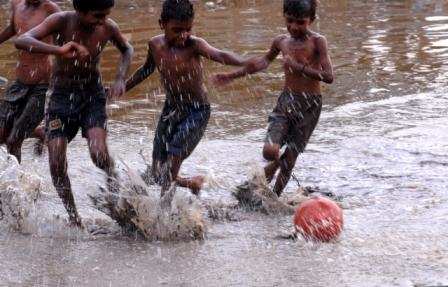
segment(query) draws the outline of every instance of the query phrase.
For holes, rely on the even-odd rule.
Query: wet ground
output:
[[[288,231],[292,225],[290,216],[268,216],[256,213],[243,215],[239,221],[210,223],[205,241],[167,243],[138,240],[119,235],[79,236],[51,226],[55,215],[66,216],[51,184],[47,164],[47,155],[40,159],[32,155],[32,140],[25,144],[24,169],[42,176],[44,196],[37,204],[38,231],[31,228],[29,234],[9,230],[0,221],[0,285],[13,286],[359,286],[448,286],[448,203],[446,194],[448,169],[448,90],[446,86],[448,74],[448,2],[436,0],[370,1],[332,0],[320,2],[319,18],[313,28],[327,36],[337,81],[323,89],[324,107],[321,119],[308,147],[296,166],[295,172],[304,185],[316,185],[343,198],[345,229],[341,238],[335,243],[321,245],[277,239],[278,235]],[[278,60],[264,73],[239,81],[223,89],[216,89],[208,84],[213,111],[206,136],[182,169],[184,175],[206,174],[210,182],[201,195],[201,201],[229,204],[233,202],[229,192],[252,171],[263,164],[261,153],[267,117],[282,86],[281,64]],[[256,55],[267,49],[274,35],[285,32],[281,11],[281,1],[225,1],[214,6],[198,0],[195,33],[216,46],[246,55]],[[109,145],[114,157],[135,169],[143,169],[144,163],[138,153],[140,149],[149,158],[154,130],[163,101],[163,95],[159,88],[158,76],[154,75],[122,100],[110,105]],[[136,49],[134,69],[144,61],[147,38],[160,33],[157,23],[161,1],[120,1],[113,15]],[[79,135],[69,147],[70,174],[81,215],[90,220],[108,220],[91,206],[87,194],[96,191],[104,181],[89,159],[85,142]],[[11,43],[6,43],[0,51],[0,76],[12,79],[15,53]],[[106,82],[112,79],[118,54],[112,48],[103,55],[102,68]],[[205,63],[206,74],[229,69],[215,64]],[[1,1],[0,24],[7,21],[7,2]],[[286,192],[292,192],[297,188],[292,180]]]

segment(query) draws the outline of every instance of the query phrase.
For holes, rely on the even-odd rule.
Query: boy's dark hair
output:
[[[286,14],[292,16],[296,18],[304,18],[309,17],[312,22],[316,19],[317,1],[318,0],[284,0],[284,14]]]
[[[73,0],[73,5],[75,10],[82,12],[95,11],[104,10],[110,8],[111,8],[115,5],[115,1],[113,0]]]
[[[186,21],[191,20],[194,16],[194,11],[193,4],[188,0],[165,0],[163,4],[160,20],[164,23],[168,22],[170,20]]]

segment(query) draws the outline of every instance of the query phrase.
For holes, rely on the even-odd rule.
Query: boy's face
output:
[[[301,18],[297,18],[293,16],[286,14],[284,16],[285,18],[287,29],[290,34],[293,38],[300,38],[306,35],[310,25],[311,25],[312,21],[309,17]]]
[[[83,25],[84,25],[88,27],[96,27],[94,26],[104,25],[106,21],[108,16],[111,12],[112,7],[107,9],[101,10],[97,10],[85,12],[79,12],[80,19]]]
[[[165,33],[165,37],[170,45],[177,47],[184,47],[189,39],[192,33],[193,19],[185,21],[174,20],[170,20],[166,22],[160,22],[161,27]]]

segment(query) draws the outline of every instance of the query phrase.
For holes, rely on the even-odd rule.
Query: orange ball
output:
[[[295,210],[294,223],[296,230],[302,234],[307,239],[325,242],[331,241],[339,236],[343,228],[343,216],[342,209],[334,202],[328,198],[320,197],[316,197],[305,201]]]

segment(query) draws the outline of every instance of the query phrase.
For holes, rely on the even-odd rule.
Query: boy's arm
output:
[[[78,57],[82,58],[86,58],[90,55],[85,47],[75,42],[69,42],[62,46],[57,46],[52,44],[48,44],[40,40],[58,32],[60,28],[65,25],[64,20],[65,11],[60,13],[56,13],[48,17],[39,25],[17,38],[14,42],[17,49],[25,50],[25,51],[33,53],[50,54],[60,56],[66,58],[74,58]]]
[[[121,57],[116,76],[115,81],[111,89],[110,94],[111,97],[114,98],[118,97],[125,93],[126,89],[126,81],[125,83],[126,76],[129,71],[130,66],[134,50],[133,48],[125,38],[119,29],[117,24],[111,21],[112,35],[111,41],[114,45],[121,53]]]
[[[218,85],[222,85],[226,84],[235,79],[245,76],[249,74],[253,74],[263,70],[267,68],[273,60],[277,57],[280,52],[280,43],[284,38],[284,36],[277,36],[274,40],[269,51],[264,55],[260,57],[254,57],[246,60],[243,67],[232,72],[228,73],[222,73],[214,75],[212,79],[214,83]]]
[[[148,77],[155,71],[156,66],[151,48],[151,45],[149,44],[147,57],[145,63],[139,68],[137,70],[126,82],[126,91],[129,91]]]
[[[204,57],[210,60],[223,64],[227,65],[240,66],[244,66],[244,60],[239,57],[233,53],[225,51],[220,50],[212,46],[203,39],[199,38],[196,38],[198,50],[199,54]]]
[[[0,33],[0,44],[1,44],[6,41],[13,37],[16,33],[14,25],[14,1],[12,1],[11,8],[11,18],[9,22],[9,25],[1,32]]]
[[[305,76],[309,78],[331,84],[334,80],[332,64],[328,52],[326,39],[323,37],[319,37],[317,40],[317,51],[319,58],[319,64],[322,70],[318,70],[308,66],[308,64],[303,63],[299,63],[290,57],[288,55],[285,59],[285,62],[295,71],[301,73]]]
[[[55,3],[51,1],[49,1],[48,4],[49,5],[48,8],[48,15],[53,15],[51,14],[57,13],[62,11],[58,5],[58,4]]]

